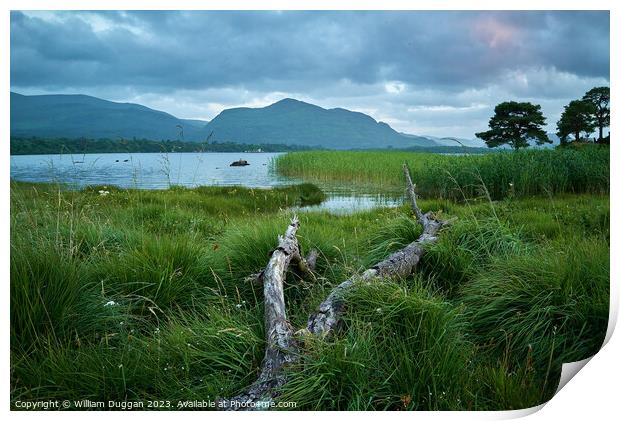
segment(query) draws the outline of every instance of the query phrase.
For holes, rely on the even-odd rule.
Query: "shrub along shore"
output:
[[[282,391],[281,400],[296,402],[298,409],[506,410],[535,406],[552,397],[559,379],[561,363],[586,358],[597,352],[605,336],[609,304],[609,158],[607,150],[590,148],[576,151],[524,151],[476,156],[438,156],[397,152],[308,152],[288,154],[274,163],[279,171],[313,180],[401,187],[399,168],[406,159],[423,197],[419,207],[458,219],[424,256],[420,272],[404,279],[392,279],[354,289],[346,298],[348,304],[343,329],[335,338],[305,340],[303,359],[290,370],[292,378]],[[254,381],[263,355],[262,289],[246,277],[262,269],[294,211],[291,207],[320,202],[325,196],[311,184],[269,190],[207,187],[148,191],[96,186],[75,192],[56,185],[11,182],[11,401],[57,399],[105,401],[112,400],[165,400],[175,410],[178,400],[209,400],[232,396]],[[301,226],[298,235],[303,250],[318,249],[317,283],[288,276],[285,291],[289,316],[294,327],[303,328],[307,316],[334,286],[418,237],[420,230],[408,206],[337,215],[317,211],[300,213]]]

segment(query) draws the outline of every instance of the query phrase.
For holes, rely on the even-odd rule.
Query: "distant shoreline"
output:
[[[269,152],[263,151],[259,152],[253,151],[202,151],[190,152],[186,151],[178,152],[180,151],[166,152],[156,152],[150,151],[146,152],[136,151],[118,151],[96,152],[89,151],[87,152],[68,152],[35,153],[11,153],[10,156],[33,156],[42,155],[40,156],[49,155],[73,155],[71,156],[85,155],[130,154],[196,154],[200,153],[219,154],[275,154],[277,153],[282,154],[288,152],[282,151]]]
[[[10,155],[79,154],[118,153],[172,153],[229,152],[249,153],[272,152],[287,152],[301,150],[318,149],[320,148],[290,145],[272,144],[248,144],[228,142],[216,142],[206,143],[171,140],[157,141],[146,139],[85,139],[25,137],[11,136],[10,143]]]
[[[229,142],[214,142],[210,143],[186,142],[177,140],[156,141],[145,139],[134,139],[130,140],[118,139],[78,139],[56,138],[22,137],[12,136],[10,140],[10,156],[27,155],[57,155],[61,154],[74,155],[112,153],[234,153],[280,153],[313,150],[326,150],[316,146],[289,145],[283,144],[248,144]],[[385,148],[361,149],[333,149],[337,150],[358,150],[403,151],[454,154],[476,154],[494,152],[488,148],[463,147],[459,146],[437,146],[435,147]]]

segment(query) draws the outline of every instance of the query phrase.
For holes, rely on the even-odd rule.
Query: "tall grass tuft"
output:
[[[556,366],[564,362],[574,361],[590,357],[600,348],[606,332],[609,307],[609,246],[593,238],[578,238],[571,241],[557,241],[552,247],[538,248],[529,252],[499,257],[478,273],[471,282],[464,285],[460,292],[460,301],[465,305],[467,317],[471,320],[471,337],[497,358],[510,354],[510,362],[519,365],[529,357],[539,369],[547,367],[551,361]]]
[[[22,351],[27,352],[46,343],[61,345],[67,342],[72,332],[70,319],[82,297],[83,287],[80,277],[81,264],[57,249],[54,244],[46,241],[36,245],[24,237],[13,239],[11,257],[11,342]]]
[[[436,297],[428,290],[416,283],[408,287],[392,280],[358,287],[347,296],[348,308],[344,333],[334,341],[325,341],[309,338],[305,344],[305,352],[297,370],[292,372],[292,380],[285,386],[282,399],[295,401],[304,409],[350,410],[396,409],[427,410],[463,408],[465,404],[462,389],[468,378],[468,365],[471,349],[462,335],[464,329],[458,309]]]

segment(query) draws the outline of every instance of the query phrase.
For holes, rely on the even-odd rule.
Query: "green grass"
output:
[[[574,361],[595,353],[601,345],[601,333],[606,332],[609,307],[609,246],[595,238],[555,241],[543,247],[534,247],[528,252],[493,258],[486,266],[485,270],[475,274],[470,282],[462,286],[459,296],[467,311],[472,322],[472,328],[481,344],[497,357],[507,353],[514,364],[524,360],[528,355],[536,366],[542,369],[551,361]],[[582,259],[588,259],[588,264],[581,263]]]
[[[465,320],[456,308],[413,280],[409,286],[389,281],[363,286],[351,292],[347,297],[350,309],[345,318],[346,333],[332,342],[311,339],[305,343],[308,353],[303,359],[291,382],[286,386],[282,399],[298,402],[303,409],[356,410],[387,409],[462,409],[467,401],[461,397],[468,384],[468,360],[471,356],[471,348],[464,338]]]
[[[273,166],[281,174],[323,184],[351,183],[377,189],[401,191],[403,186],[402,163],[409,162],[415,183],[422,196],[458,200],[489,195],[494,200],[513,197],[567,193],[609,193],[609,147],[591,145],[577,150],[572,149],[507,151],[478,155],[459,156],[412,152],[358,151],[309,151],[290,153],[277,158]]]
[[[174,188],[162,191],[126,190],[100,186],[80,191],[66,190],[58,186],[11,183],[11,401],[54,399],[128,400],[211,400],[236,394],[256,378],[263,354],[262,289],[243,278],[263,268],[292,214],[292,207],[321,201],[324,195],[312,184],[267,190],[236,188]],[[594,193],[561,193],[538,197],[510,196],[499,202],[479,200],[453,201],[442,195],[419,201],[422,208],[458,219],[424,256],[419,273],[404,279],[390,279],[350,291],[344,329],[332,340],[309,338],[303,342],[304,355],[296,366],[290,368],[291,380],[282,391],[281,399],[295,401],[300,409],[498,410],[522,408],[540,404],[553,396],[562,362],[586,358],[598,350],[605,336],[609,299],[609,195]],[[300,212],[299,239],[303,252],[315,247],[319,252],[317,283],[289,276],[285,286],[288,314],[295,329],[303,327],[308,315],[333,286],[416,238],[420,231],[408,206],[340,215],[316,212]],[[428,176],[408,154],[417,179],[431,180]],[[385,161],[396,162],[389,152]]]

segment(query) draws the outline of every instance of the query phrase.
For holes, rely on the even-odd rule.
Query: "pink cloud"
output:
[[[475,37],[488,45],[489,47],[494,48],[503,47],[507,45],[513,44],[517,37],[518,33],[517,28],[500,21],[494,17],[483,17],[475,21],[473,28],[473,33]]]

